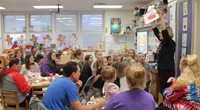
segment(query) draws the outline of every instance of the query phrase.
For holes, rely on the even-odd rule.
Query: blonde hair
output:
[[[104,80],[110,80],[114,78],[116,74],[116,69],[114,67],[110,66],[106,66],[105,69],[104,67],[101,73],[101,78]]]
[[[185,59],[184,57],[182,58],[180,63],[184,64],[186,66],[183,70],[183,71],[180,76],[179,76],[177,80],[173,86],[173,88],[175,88],[189,85],[194,82],[196,82],[197,88],[200,88],[200,69],[198,63],[198,56],[195,54],[191,54],[193,55],[188,55]]]
[[[133,66],[132,65],[130,69],[127,69],[126,77],[128,81],[130,83],[129,87],[130,85],[130,89],[137,88],[144,89],[146,86],[146,72],[144,67],[136,65]]]
[[[166,28],[170,37],[173,38],[174,35],[171,27],[167,26],[169,27]]]

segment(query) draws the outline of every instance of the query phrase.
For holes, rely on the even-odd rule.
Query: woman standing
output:
[[[49,76],[51,74],[55,75],[55,74],[60,72],[60,67],[61,69],[60,63],[59,65],[56,59],[56,53],[54,52],[49,52],[47,57],[48,58],[44,60],[40,66],[41,74],[43,76]]]
[[[170,86],[172,84],[166,82],[170,77],[174,77],[175,75],[175,68],[174,57],[176,48],[176,44],[174,40],[172,39],[174,35],[171,27],[167,27],[162,17],[161,11],[158,11],[159,15],[160,15],[161,27],[162,32],[160,32],[155,24],[156,23],[152,23],[152,28],[156,37],[162,42],[158,46],[156,54],[158,62],[158,74],[160,81],[160,85],[161,89],[160,93],[162,93],[165,88]]]

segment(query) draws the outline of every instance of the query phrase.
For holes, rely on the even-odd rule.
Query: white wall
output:
[[[121,18],[122,22],[122,26],[127,25],[125,24],[130,24],[131,20],[132,15],[133,17],[132,11],[105,11],[104,17],[105,21],[104,26],[104,30],[105,34],[104,39],[105,42],[105,37],[112,37],[112,35],[110,35],[110,18]],[[123,49],[125,45],[127,45],[129,50],[129,48],[134,48],[134,36],[135,35],[131,34],[127,36],[127,43],[118,43],[119,46],[120,44]],[[110,50],[110,48],[113,43],[105,43],[105,50],[107,51],[103,52],[103,56],[107,56],[108,54],[108,50]],[[95,52],[84,52],[84,55],[90,54],[94,56],[93,57],[95,60],[94,53]]]
[[[122,27],[126,25],[127,24],[129,25],[131,23],[131,19],[133,15],[133,12],[131,11],[105,11],[105,27],[104,25],[105,29],[105,37],[112,36],[110,33],[110,19],[113,18],[121,18],[121,25]],[[133,34],[129,34],[128,36],[127,34],[127,43],[117,43],[122,46],[120,47],[123,48],[125,47],[126,44],[128,49],[130,48],[134,48],[134,36]],[[108,50],[110,50],[110,48],[113,43],[106,43],[105,48],[106,46],[106,52],[104,52],[104,55],[108,55]]]

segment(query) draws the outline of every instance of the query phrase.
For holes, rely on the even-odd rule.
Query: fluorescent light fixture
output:
[[[73,19],[70,17],[66,17],[62,18],[55,18],[58,20],[63,20],[64,19],[69,20]]]
[[[15,20],[24,21],[26,20],[22,18],[18,18]]]
[[[122,8],[124,6],[120,5],[94,5],[93,8]]]
[[[6,9],[4,7],[0,6],[0,9]]]
[[[58,7],[57,5],[52,5],[54,6],[33,6],[34,8],[39,9],[57,9]],[[63,6],[59,6],[60,7],[58,8],[63,8]]]

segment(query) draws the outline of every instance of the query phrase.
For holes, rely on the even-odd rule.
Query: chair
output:
[[[43,90],[49,86],[47,85],[38,85],[36,86],[32,86],[32,96],[36,96],[37,97],[41,100],[46,90]]]
[[[19,104],[17,94],[16,92],[11,92],[13,93],[1,93],[1,98],[3,109],[4,110],[24,110],[27,108],[23,107],[19,107]],[[6,106],[10,104],[11,105],[16,105],[15,109],[14,107],[12,107]]]
[[[85,91],[86,87],[90,87],[95,76],[94,74],[88,78],[80,93],[79,98],[82,103],[82,101],[84,98],[86,102],[83,102],[86,104],[89,100],[92,95],[91,91],[93,90],[89,89],[90,90],[86,93]]]

